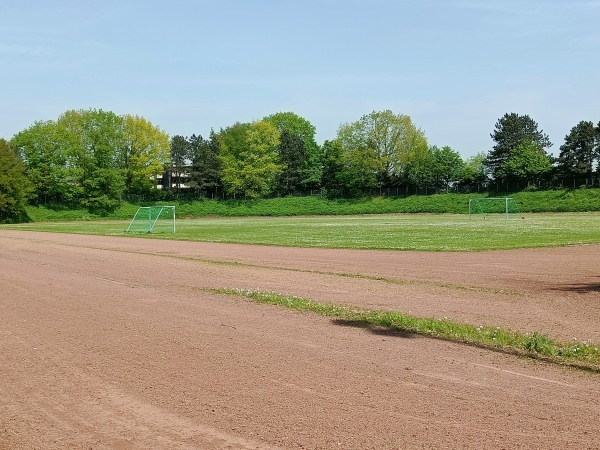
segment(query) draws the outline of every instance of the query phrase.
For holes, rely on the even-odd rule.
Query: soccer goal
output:
[[[516,202],[513,198],[505,197],[494,198],[490,197],[488,198],[478,198],[469,200],[469,217],[480,217],[484,218],[491,217],[503,217],[507,219],[523,219],[523,217]]]
[[[165,233],[169,232],[176,233],[176,225],[175,206],[152,206],[150,207],[139,207],[134,217],[125,232],[140,233],[162,232]]]

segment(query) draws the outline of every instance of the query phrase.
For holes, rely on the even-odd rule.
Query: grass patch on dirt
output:
[[[1,225],[0,230],[9,229],[118,236],[213,242],[308,247],[364,249],[429,251],[476,251],[506,249],[548,247],[600,243],[599,213],[551,213],[547,214],[527,214],[523,220],[506,220],[501,218],[485,219],[453,214],[395,214],[348,216],[247,217],[212,217],[178,220],[176,234],[165,231],[147,234],[124,233],[129,221],[93,221],[53,222]]]
[[[508,330],[500,327],[480,326],[454,322],[445,318],[420,318],[394,311],[363,310],[321,302],[305,298],[255,290],[231,289],[210,289],[209,291],[217,294],[242,296],[256,302],[280,306],[299,311],[306,311],[333,318],[339,323],[381,332],[382,330],[406,334],[413,334],[437,338],[517,355],[533,358],[595,372],[600,372],[600,347],[590,342],[558,342],[541,333],[536,332],[529,334]]]

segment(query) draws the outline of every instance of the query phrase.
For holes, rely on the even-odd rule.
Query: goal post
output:
[[[486,197],[482,198],[469,199],[469,218],[476,216],[480,216],[484,218],[492,216],[505,217],[507,220],[512,219],[523,219],[518,205],[514,199],[509,197]]]
[[[166,232],[176,233],[176,221],[175,206],[152,206],[148,207],[139,207],[125,232],[137,233]]]

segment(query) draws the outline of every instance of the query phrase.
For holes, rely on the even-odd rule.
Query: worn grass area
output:
[[[312,300],[294,296],[287,296],[270,292],[236,289],[213,289],[209,291],[218,294],[243,296],[256,302],[276,305],[299,311],[306,311],[333,318],[339,323],[373,330],[422,335],[457,342],[508,353],[525,356],[596,372],[600,372],[600,348],[591,342],[575,342],[566,343],[554,341],[544,334],[538,333],[525,334],[497,327],[483,326],[476,326],[454,322],[447,319],[420,318],[393,311],[366,311]]]
[[[424,251],[474,251],[575,245],[600,243],[600,213],[546,213],[542,214],[526,214],[524,219],[505,220],[503,216],[471,219],[466,215],[448,214],[389,214],[345,216],[253,217],[214,217],[178,220],[176,234],[169,233],[170,223],[162,229],[159,225],[152,234],[126,234],[147,238],[308,247],[403,250]],[[124,236],[129,221],[76,221],[72,222],[42,222],[14,225],[1,225],[0,229],[13,229],[120,236]]]

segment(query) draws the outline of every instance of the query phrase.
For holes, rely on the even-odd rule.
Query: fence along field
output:
[[[0,229],[14,229],[119,236],[134,236],[146,238],[307,247],[374,249],[425,251],[475,251],[562,246],[600,243],[600,212],[587,213],[549,213],[523,214],[524,220],[504,220],[502,216],[491,219],[470,218],[463,214],[400,214],[343,216],[263,217],[238,217],[234,218],[212,217],[189,219],[177,219],[177,232],[157,232],[140,234],[124,233],[130,221],[83,221],[56,223],[52,222],[11,225],[1,225]]]

